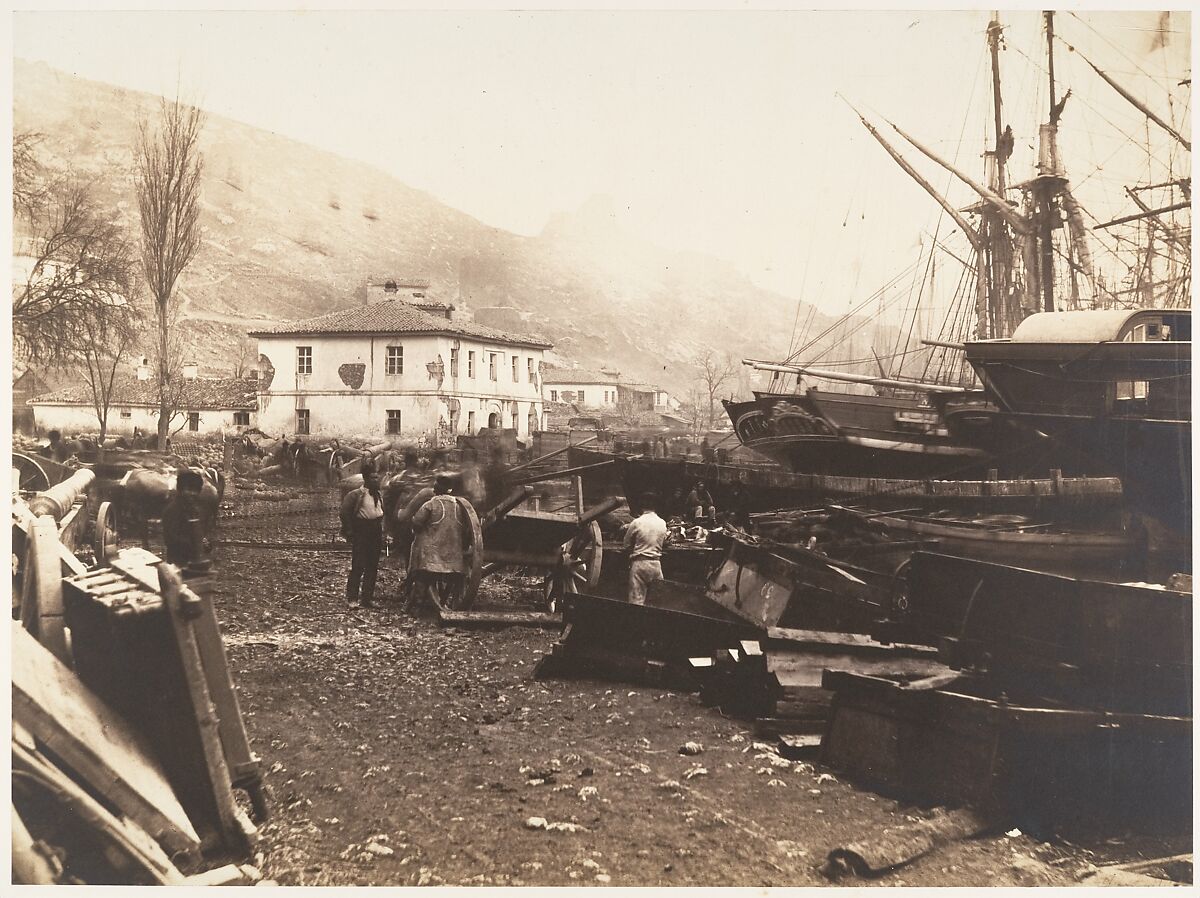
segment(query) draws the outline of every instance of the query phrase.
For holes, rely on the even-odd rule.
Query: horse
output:
[[[124,475],[111,495],[117,517],[118,531],[142,537],[143,543],[149,538],[151,521],[160,520],[164,509],[176,492],[177,473],[166,474],[144,469],[134,469]],[[219,506],[225,492],[225,479],[223,474],[215,468],[192,467],[202,478],[202,488],[196,503],[200,516],[201,528],[205,538],[211,540],[216,531]]]

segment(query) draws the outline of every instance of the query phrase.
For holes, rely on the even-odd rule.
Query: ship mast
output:
[[[985,238],[986,252],[981,254],[979,278],[988,293],[977,298],[978,338],[1004,337],[1010,334],[1017,322],[1011,307],[1011,281],[1012,245],[1002,219],[987,203],[979,206],[981,217],[981,230]],[[998,12],[994,12],[986,30],[991,64],[995,145],[993,150],[984,152],[986,185],[998,195],[1004,196],[1006,188],[1006,163],[1012,151],[1013,135],[1004,128],[999,56],[1000,43],[1003,31]]]
[[[1054,311],[1053,230],[1060,224],[1053,200],[1060,187],[1061,175],[1058,168],[1057,149],[1057,120],[1062,111],[1057,106],[1054,72],[1053,47],[1053,11],[1045,11],[1049,89],[1049,123],[1042,127],[1039,166],[1040,170],[1036,188],[1037,202],[1036,218],[1039,242],[1039,278],[1042,294],[1042,311]]]

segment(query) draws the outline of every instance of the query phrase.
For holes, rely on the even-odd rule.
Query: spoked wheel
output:
[[[116,514],[111,502],[105,501],[100,504],[94,528],[93,550],[97,563],[102,566],[109,565],[119,551],[119,536],[116,525]]]
[[[19,473],[19,489],[23,492],[36,492],[49,489],[50,485],[48,474],[39,462],[30,456],[18,453],[12,453],[12,465]]]
[[[598,522],[593,521],[583,527],[573,539],[562,546],[559,566],[547,575],[543,584],[544,605],[548,612],[554,613],[559,610],[564,594],[589,591],[597,585],[601,572],[603,552],[602,536]]]

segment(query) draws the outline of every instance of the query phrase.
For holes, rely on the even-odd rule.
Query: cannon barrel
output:
[[[585,511],[583,515],[579,517],[579,525],[583,526],[615,510],[624,504],[624,500],[619,497],[613,497],[594,507]]]
[[[481,521],[481,528],[485,531],[510,511],[527,499],[535,491],[529,486],[522,486],[514,490],[497,505],[488,511]]]
[[[35,495],[28,503],[31,512],[36,516],[50,515],[57,521],[64,517],[80,497],[86,494],[95,480],[95,472],[89,469],[81,469],[65,480]]]

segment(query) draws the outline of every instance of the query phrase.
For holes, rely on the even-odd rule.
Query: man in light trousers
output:
[[[667,535],[667,524],[658,514],[658,497],[652,493],[642,496],[643,513],[627,526],[623,546],[629,552],[630,566],[628,593],[628,602],[635,604],[645,604],[647,587],[651,582],[663,580],[660,560]]]

